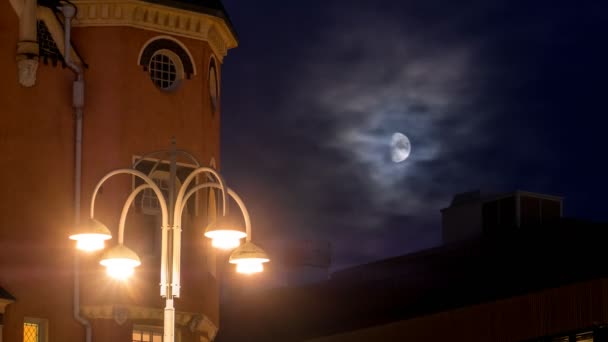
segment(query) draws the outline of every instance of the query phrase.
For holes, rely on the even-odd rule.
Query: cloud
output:
[[[264,222],[274,228],[272,236],[326,238],[336,245],[336,263],[343,264],[376,258],[383,253],[399,254],[438,243],[439,209],[447,204],[454,189],[452,182],[454,173],[476,174],[456,158],[475,143],[471,136],[479,136],[479,116],[462,111],[476,96],[471,55],[475,47],[452,42],[427,41],[422,30],[413,31],[387,12],[373,17],[368,10],[357,8],[348,13],[335,7],[319,30],[321,39],[299,50],[300,54],[294,58],[294,69],[285,72],[283,81],[286,96],[274,109],[263,115],[269,124],[256,131],[262,138],[256,139],[256,151],[246,157],[259,173],[280,178],[280,189],[266,191],[264,197],[273,199],[283,211],[280,217]],[[397,130],[411,138],[412,154],[404,163],[395,164],[390,159],[390,137]],[[365,246],[358,253],[343,247],[355,241]],[[255,211],[270,213],[267,207]]]
[[[284,109],[294,126],[303,121],[319,121],[318,125],[328,125],[332,130],[325,135],[315,135],[313,143],[342,155],[344,160],[325,171],[325,178],[333,187],[347,178],[352,186],[357,186],[359,194],[370,197],[359,210],[385,215],[389,212],[399,215],[407,215],[434,210],[436,215],[439,203],[446,204],[447,188],[444,196],[436,197],[434,193],[419,192],[421,183],[432,188],[437,171],[428,169],[439,165],[430,162],[443,159],[449,164],[454,162],[450,156],[454,150],[467,149],[471,136],[479,127],[479,113],[462,113],[462,107],[476,100],[476,85],[470,82],[474,70],[471,63],[472,46],[458,45],[436,47],[424,42],[413,33],[405,32],[398,22],[387,17],[359,20],[360,12],[343,14],[339,17],[349,18],[349,23],[338,22],[311,51],[323,51],[323,54],[313,53],[306,57],[306,67],[292,78],[298,104],[288,103]],[[405,133],[412,141],[412,154],[405,163],[395,164],[390,159],[390,136],[397,131]],[[459,171],[466,172],[466,166],[461,165]],[[364,220],[361,225],[369,225],[368,220]]]
[[[545,9],[543,4],[520,10],[506,2],[469,1],[465,4],[431,0],[416,2],[387,2],[343,1],[294,3],[284,7],[267,6],[252,15],[255,35],[247,38],[248,31],[243,32],[242,41],[257,42],[245,48],[246,57],[235,56],[245,62],[225,66],[223,82],[234,82],[229,91],[223,92],[226,164],[229,176],[249,199],[257,237],[270,237],[327,239],[334,243],[336,262],[341,265],[409,252],[439,243],[440,209],[447,206],[455,193],[490,186],[506,189],[519,186],[550,184],[550,165],[556,165],[555,153],[539,141],[546,134],[539,131],[560,109],[552,93],[544,93],[543,68],[562,54],[547,59],[547,45],[538,44],[549,39],[564,16],[555,14],[540,21],[534,11]],[[390,159],[390,136],[397,131],[406,134],[412,143],[412,154],[404,163],[395,164]],[[258,25],[258,16],[270,13],[278,21],[266,26]],[[259,8],[257,4],[246,7],[243,11],[249,13]],[[570,26],[564,24],[563,32],[570,32]],[[269,38],[258,44],[260,35]],[[271,57],[265,54],[273,46]]]

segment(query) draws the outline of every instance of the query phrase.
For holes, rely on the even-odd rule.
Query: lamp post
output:
[[[143,180],[143,184],[138,186],[131,192],[123,206],[118,227],[118,244],[105,252],[99,264],[105,266],[109,275],[119,279],[124,279],[132,275],[141,262],[137,254],[124,244],[125,223],[128,211],[138,194],[147,189],[151,189],[159,201],[162,223],[160,283],[160,294],[166,301],[164,312],[164,342],[174,342],[175,319],[174,298],[180,298],[181,225],[183,211],[189,198],[199,190],[208,189],[219,189],[222,197],[222,215],[206,227],[204,235],[212,240],[212,246],[223,249],[235,249],[230,256],[229,262],[235,264],[238,273],[252,274],[263,271],[263,263],[268,262],[269,258],[263,250],[251,242],[251,225],[248,211],[240,197],[231,189],[227,187],[223,178],[215,169],[208,167],[201,167],[199,162],[189,153],[176,149],[174,142],[170,150],[153,152],[138,159],[131,168],[119,169],[107,173],[97,184],[92,195],[89,220],[78,227],[70,239],[77,241],[76,245],[78,249],[89,251],[104,249],[104,241],[111,239],[112,235],[109,229],[102,223],[94,218],[96,197],[102,185],[109,179],[117,175],[131,175]],[[166,199],[156,182],[149,176],[136,169],[137,165],[147,158],[157,157],[163,155],[168,155],[170,172],[169,189]],[[177,158],[178,154],[193,161],[197,167],[188,175],[176,195],[175,183],[177,170]],[[245,225],[245,231],[228,225],[227,219],[229,198],[233,199],[241,210]],[[209,175],[212,180],[188,188],[198,175]],[[241,238],[246,238],[246,243],[239,247]]]

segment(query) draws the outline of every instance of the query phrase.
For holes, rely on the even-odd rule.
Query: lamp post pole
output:
[[[174,212],[175,196],[175,186],[177,174],[177,155],[175,141],[173,138],[171,145],[170,156],[170,174],[168,198],[169,203],[168,214],[169,215],[168,222],[170,229],[177,230],[181,237],[181,225],[175,225],[175,216]],[[175,312],[172,287],[168,284],[166,286],[166,302],[164,312],[164,341],[174,342]],[[163,246],[167,251],[166,256],[163,256],[166,265],[173,265],[175,268],[175,264],[172,260],[174,251],[179,254],[181,247],[181,240],[176,244],[171,244],[175,238],[175,234],[171,235],[167,233],[166,240],[163,240]],[[167,274],[166,278],[173,286],[174,282],[168,269],[166,269]],[[179,256],[176,264],[180,264]],[[179,286],[179,279],[177,279],[177,286]]]
[[[270,261],[265,253],[251,242],[251,226],[248,212],[241,198],[231,189],[227,187],[221,175],[214,168],[202,167],[190,153],[176,149],[174,141],[170,150],[150,153],[138,159],[130,169],[120,169],[109,172],[97,184],[92,195],[88,226],[81,226],[70,238],[77,241],[77,248],[87,250],[95,250],[103,248],[103,241],[112,237],[108,228],[94,218],[96,197],[102,185],[109,179],[117,175],[130,175],[142,179],[144,183],[136,187],[129,195],[123,206],[118,226],[118,244],[105,252],[100,264],[107,267],[108,275],[122,279],[126,278],[134,272],[134,268],[141,264],[139,256],[124,244],[124,235],[126,219],[129,209],[139,193],[147,189],[151,189],[158,199],[161,213],[161,241],[160,295],[165,298],[164,319],[164,342],[174,342],[175,330],[175,317],[174,298],[180,298],[181,223],[182,214],[188,199],[199,190],[213,188],[221,191],[222,199],[222,216],[206,228],[205,236],[211,237],[213,246],[228,249],[239,246],[241,238],[246,237],[247,242],[232,252],[229,263],[237,264],[237,272],[246,273],[256,273],[263,270],[262,263]],[[162,154],[169,156],[169,170],[170,176],[168,193],[166,198],[154,180],[135,168],[142,160]],[[225,219],[228,212],[227,196],[232,198],[240,208],[244,219],[245,231],[225,226]],[[177,158],[178,154],[193,160],[197,166],[186,178],[178,192],[175,184],[177,177]],[[210,175],[215,180],[195,185],[188,191],[190,184],[201,174]]]

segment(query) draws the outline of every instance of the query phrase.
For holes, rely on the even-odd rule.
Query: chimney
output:
[[[521,191],[499,194],[485,194],[480,191],[474,191],[455,195],[449,207],[441,210],[442,216],[442,239],[444,244],[466,240],[485,234],[492,234],[498,232],[541,225],[560,219],[563,214],[563,198],[550,195]]]

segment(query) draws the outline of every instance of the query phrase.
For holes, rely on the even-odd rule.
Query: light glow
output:
[[[229,238],[215,238],[213,239],[212,240],[212,246],[219,249],[228,250],[233,249],[239,246],[240,245],[240,241],[239,239]]]
[[[249,275],[263,272],[263,263],[259,262],[240,262],[242,263],[238,263],[236,269],[237,273],[239,273]]]
[[[236,269],[237,273],[246,274],[248,275],[263,272],[264,268],[262,264],[270,260],[266,258],[241,258],[243,259],[232,260],[231,263],[236,264]]]
[[[84,240],[78,240],[76,246],[77,249],[82,250],[87,252],[91,252],[103,249],[105,245],[104,241],[103,240],[95,239],[88,239]]]
[[[134,274],[134,268],[129,266],[121,265],[111,265],[113,266],[108,266],[106,269],[107,274],[111,277],[115,279],[121,280],[125,280],[127,279]]]
[[[215,230],[213,231],[209,231],[205,233],[205,236],[212,239],[212,246],[221,249],[227,250],[237,248],[240,244],[240,239],[246,237],[245,233],[241,231],[231,230]]]
[[[70,236],[70,239],[77,241],[76,246],[77,249],[82,251],[91,252],[103,249],[105,245],[104,241],[109,238],[105,235],[99,234],[78,234]]]
[[[100,261],[100,264],[106,267],[107,274],[113,278],[120,280],[125,280],[134,274],[134,268],[140,265],[140,262],[131,259],[121,258],[116,258],[114,259],[105,259]]]

